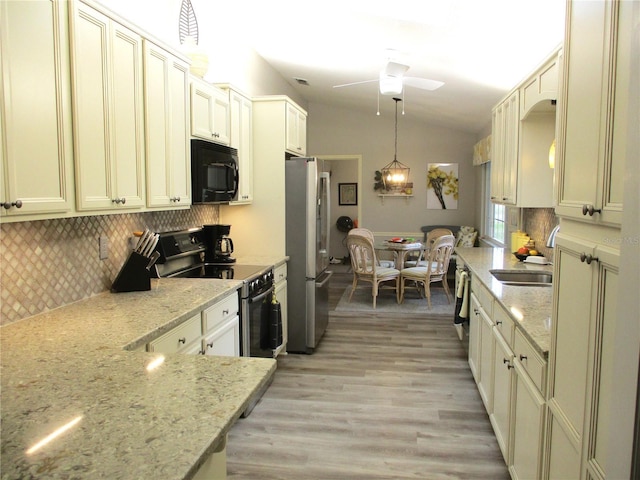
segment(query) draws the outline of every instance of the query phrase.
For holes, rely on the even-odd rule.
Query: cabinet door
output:
[[[490,418],[496,437],[504,458],[508,465],[509,457],[510,423],[511,413],[511,395],[513,360],[513,354],[511,350],[497,328],[494,326],[493,333],[495,341],[494,372],[493,396],[492,409],[490,412]]]
[[[630,31],[619,38],[624,46],[619,59],[616,55],[618,28],[618,10],[621,2],[608,0],[597,2],[571,2],[567,11],[567,26],[564,47],[565,63],[561,101],[559,139],[557,152],[560,162],[557,174],[558,182],[558,205],[555,210],[558,215],[595,223],[621,224],[624,152],[624,137],[629,134],[626,127],[626,109],[629,88],[613,88],[628,86],[629,70],[628,45],[631,45]]]
[[[0,154],[0,202],[6,204],[0,211],[0,215],[14,216],[68,212],[73,206],[73,170],[67,18],[67,1],[27,2],[1,1],[0,6],[0,69],[2,73],[0,83],[0,131],[3,139]]]
[[[192,77],[191,82],[191,136],[202,138],[208,141],[229,145],[230,138],[229,125],[229,99],[227,93],[206,82]]]
[[[72,44],[74,131],[76,166],[76,186],[78,209],[82,210],[141,207],[144,203],[142,167],[143,154],[142,119],[142,80],[141,37],[81,2],[75,2],[72,26]]]
[[[295,107],[293,105],[287,104],[286,115],[286,149],[291,152],[298,155],[306,155],[306,116]]]
[[[487,412],[491,412],[493,407],[492,405],[493,391],[494,364],[495,350],[495,342],[492,331],[493,329],[493,323],[490,317],[488,317],[484,310],[480,309],[479,321],[480,325],[480,336],[481,340],[480,353],[480,370],[478,388],[481,397],[486,408]]]
[[[476,382],[477,384],[480,380],[480,375],[481,341],[481,327],[480,306],[477,299],[474,294],[471,294],[469,321],[469,350],[468,355],[470,368]]]
[[[491,164],[491,198],[495,203],[516,204],[516,190],[518,169],[519,125],[519,91],[515,91],[492,111],[492,128],[493,156]]]
[[[252,126],[253,120],[253,109],[251,100],[238,93],[230,90],[230,145],[238,150],[239,164],[239,187],[236,201],[231,202],[231,204],[248,204],[253,202],[253,130]]]
[[[516,356],[515,365],[514,383],[513,394],[512,439],[510,473],[513,479],[532,479],[541,478],[542,444],[542,434],[544,426],[545,401],[536,386],[528,377],[520,361]]]
[[[147,155],[147,203],[149,207],[157,207],[174,208],[187,207],[191,204],[189,127],[188,88],[188,65],[175,57],[165,50],[146,40],[144,44],[145,92],[145,116]]]
[[[228,356],[232,356],[236,357],[240,356],[240,324],[239,315],[235,316],[225,321],[215,330],[205,338],[205,355]]]

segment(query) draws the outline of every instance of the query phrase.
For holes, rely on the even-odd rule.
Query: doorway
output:
[[[346,232],[339,231],[336,225],[338,218],[342,216],[347,216],[362,225],[362,192],[361,188],[362,182],[362,155],[317,155],[317,158],[324,161],[324,170],[330,172],[330,187],[331,191],[329,220],[330,230],[329,255],[337,260],[349,258],[346,246]],[[340,184],[353,184],[356,183],[356,205],[352,205],[352,201],[340,203]],[[352,191],[350,185],[348,191]]]

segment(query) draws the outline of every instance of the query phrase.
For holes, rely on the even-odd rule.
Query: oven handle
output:
[[[248,303],[253,303],[262,301],[267,295],[272,293],[274,290],[275,286],[272,285],[268,290],[255,297],[251,297],[247,299]]]

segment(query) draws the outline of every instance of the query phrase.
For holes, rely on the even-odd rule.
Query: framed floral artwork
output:
[[[458,163],[428,163],[427,184],[427,209],[458,209],[458,197],[459,193],[458,186]]]

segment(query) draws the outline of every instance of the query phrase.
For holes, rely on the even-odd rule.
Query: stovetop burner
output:
[[[263,266],[237,264],[201,264],[169,276],[181,278],[211,278],[228,279],[245,280],[254,278],[260,275],[271,267]]]

